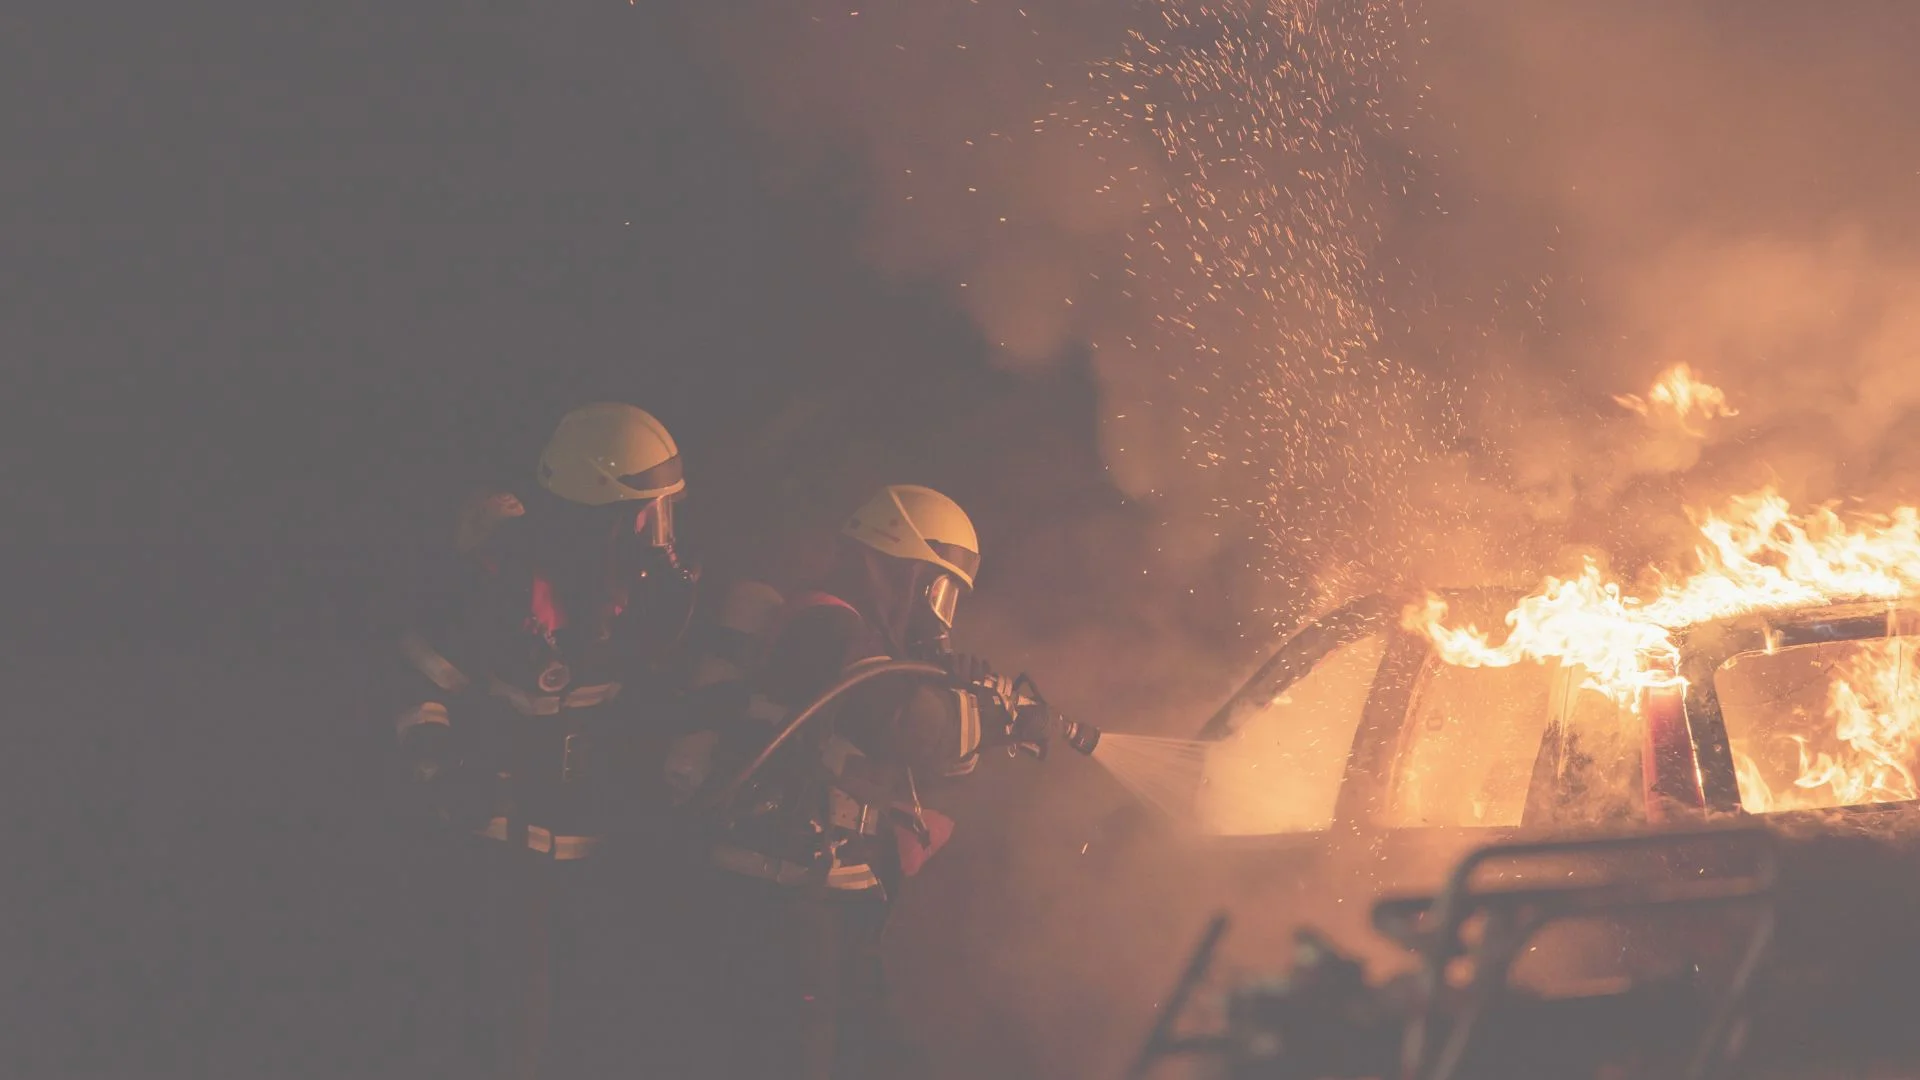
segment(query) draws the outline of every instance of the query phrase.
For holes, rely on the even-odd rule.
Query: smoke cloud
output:
[[[1920,12],[1897,0],[1821,6],[1770,0],[1639,0],[1601,5],[1535,0],[957,0],[703,5],[701,40],[771,142],[778,169],[856,177],[871,260],[900,277],[942,285],[1013,369],[1085,362],[1099,385],[1098,451],[1121,502],[1038,526],[994,568],[1051,587],[987,589],[967,617],[983,652],[1026,657],[1055,695],[1118,729],[1188,734],[1278,633],[1315,609],[1386,584],[1526,584],[1594,553],[1627,573],[1690,547],[1686,512],[1771,483],[1794,501],[1912,502],[1920,444],[1910,433],[1920,400],[1919,126],[1907,115],[1920,94]],[[993,937],[968,972],[1030,1026],[1063,1018],[1065,991],[1135,959],[1132,978],[1171,977],[1165,941],[1133,950],[1102,935],[1065,945],[1058,919],[1039,918]],[[1066,823],[968,864],[971,905],[1126,888],[1136,909],[1210,891],[1139,872],[1049,895],[1046,879],[1090,819],[1093,788],[1064,783],[1020,794],[1022,819]],[[1621,404],[1680,363],[1725,393],[1733,414],[1679,418]],[[1335,888],[1291,919],[1358,895]]]
[[[1802,499],[1894,492],[1907,455],[1902,423],[1920,384],[1906,375],[1906,326],[1915,291],[1910,196],[1920,142],[1899,111],[1920,82],[1905,59],[1915,18],[1896,3],[1852,5],[1843,16],[1782,3],[1570,5],[1481,0],[1297,2],[955,3],[787,4],[709,16],[708,36],[789,169],[859,161],[872,258],[893,273],[944,283],[1009,365],[1055,364],[1087,348],[1103,392],[1100,445],[1116,486],[1174,521],[1205,520],[1262,542],[1257,573],[1305,598],[1401,578],[1528,578],[1571,542],[1642,558],[1683,533],[1670,509],[1771,479]],[[1613,401],[1682,361],[1731,394],[1741,416],[1698,433],[1652,430]]]
[[[1781,5],[1612,5],[1603,12],[1565,5],[1463,3],[1422,59],[1431,117],[1429,151],[1492,242],[1535,234],[1533,260],[1548,287],[1539,327],[1530,329],[1512,385],[1535,402],[1526,420],[1509,391],[1482,397],[1497,414],[1477,422],[1513,492],[1542,494],[1558,539],[1599,545],[1625,565],[1668,556],[1685,534],[1681,508],[1710,505],[1769,482],[1800,503],[1829,499],[1912,500],[1906,421],[1920,393],[1913,371],[1913,204],[1902,195],[1920,166],[1920,131],[1888,110],[1916,89],[1915,76],[1899,57],[1919,29],[1910,13],[1889,5],[1860,5],[1842,13]],[[1649,426],[1612,408],[1609,394],[1642,393],[1660,371],[1684,362],[1726,393],[1739,415],[1707,423],[1697,434]],[[1406,238],[1412,251],[1433,250],[1418,226]]]

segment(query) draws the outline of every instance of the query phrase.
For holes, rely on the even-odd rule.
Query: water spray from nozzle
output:
[[[1108,774],[1145,804],[1173,819],[1186,820],[1193,816],[1196,798],[1203,783],[1206,760],[1220,744],[1206,741],[1117,732],[1105,733],[1095,729],[1083,735],[1067,734],[1069,743],[1101,765]]]

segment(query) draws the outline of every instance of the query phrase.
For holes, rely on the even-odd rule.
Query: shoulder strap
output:
[[[835,595],[821,591],[808,591],[793,595],[773,614],[764,641],[763,653],[782,637],[795,619],[809,611],[823,607],[844,609],[864,621],[864,616],[849,602]]]
[[[858,615],[858,610],[849,602],[835,595],[821,591],[808,591],[797,595],[787,603],[787,608],[797,614],[801,610],[812,607],[829,606],[843,608]]]

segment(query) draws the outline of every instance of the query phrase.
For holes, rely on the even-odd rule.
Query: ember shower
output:
[[[1430,449],[1436,407],[1446,403],[1439,386],[1383,349],[1384,280],[1376,258],[1390,204],[1406,197],[1416,173],[1390,105],[1404,73],[1400,55],[1410,32],[1403,2],[1360,3],[1162,3],[1149,24],[1130,30],[1122,56],[1095,67],[1093,85],[1106,96],[1090,114],[1090,135],[1124,142],[1134,131],[1149,131],[1163,157],[1164,189],[1127,233],[1123,295],[1140,298],[1150,324],[1141,335],[1099,340],[1103,348],[1139,351],[1117,365],[1145,367],[1162,385],[1140,395],[1154,422],[1171,430],[1186,464],[1223,474],[1211,485],[1224,515],[1249,510],[1273,558],[1270,568],[1290,577],[1377,545],[1365,542],[1370,508],[1397,497],[1394,483]],[[1128,453],[1125,439],[1115,434],[1113,457]]]
[[[1254,541],[1258,575],[1288,610],[1273,613],[1287,623],[1328,567],[1393,566],[1379,539],[1410,482],[1456,424],[1447,384],[1396,355],[1389,341],[1401,268],[1380,265],[1390,221],[1424,198],[1407,134],[1414,105],[1403,57],[1418,35],[1401,0],[1290,3],[1161,1],[1156,3],[886,4],[727,24],[728,49],[746,48],[760,116],[802,156],[822,139],[856,145],[874,164],[870,248],[878,263],[913,277],[944,279],[1009,364],[1048,363],[1084,343],[1103,387],[1102,450],[1116,485],[1172,523]]]
[[[1247,590],[1289,625],[1313,592],[1349,593],[1398,574],[1446,584],[1496,577],[1520,585],[1579,565],[1562,544],[1636,564],[1686,548],[1685,509],[1776,482],[1795,503],[1880,489],[1915,471],[1901,421],[1920,399],[1901,329],[1920,302],[1911,179],[1920,166],[1920,133],[1883,104],[1920,95],[1902,5],[1861,5],[1833,13],[1781,2],[1592,5],[1534,0],[887,2],[873,5],[763,4],[709,17],[714,49],[790,168],[849,157],[867,163],[866,244],[875,264],[909,279],[943,283],[1011,364],[1042,364],[1089,344],[1103,391],[1101,448],[1117,485],[1170,523],[1167,551],[1186,558],[1216,533],[1255,540]],[[1742,416],[1705,434],[1655,428],[1615,402],[1683,361],[1742,401]]]

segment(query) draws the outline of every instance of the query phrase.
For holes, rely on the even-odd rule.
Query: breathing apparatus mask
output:
[[[910,657],[938,662],[952,655],[951,632],[957,606],[965,587],[952,573],[936,572],[923,585],[916,581],[912,588],[905,628],[905,650]]]
[[[921,631],[911,637],[910,650],[918,658],[942,664],[956,680],[991,710],[996,730],[988,741],[1006,748],[1012,754],[1025,753],[1043,759],[1056,737],[1081,754],[1091,754],[1102,733],[1095,726],[1068,721],[1048,704],[1030,677],[1023,673],[1012,678],[998,673],[982,658],[955,653],[951,646],[950,634],[958,600],[967,587],[951,572],[938,572],[918,591],[909,627]]]
[[[571,614],[560,636],[599,640],[611,634],[616,619],[641,641],[665,643],[683,633],[693,608],[698,567],[683,563],[675,544],[675,494],[643,500],[624,500],[597,507],[557,501],[542,519],[539,561],[551,583],[561,611]]]
[[[591,507],[555,500],[544,521],[542,545],[549,568],[567,578],[578,577],[581,589],[596,589],[603,580],[664,585],[691,582],[695,573],[683,563],[676,544],[675,513],[679,493],[642,500],[627,500]]]
[[[665,573],[670,580],[691,581],[692,572],[682,566],[675,543],[674,521],[675,515],[674,507],[680,496],[676,494],[648,500],[634,518],[632,524],[633,539],[638,545],[639,573],[644,577],[656,572]]]

